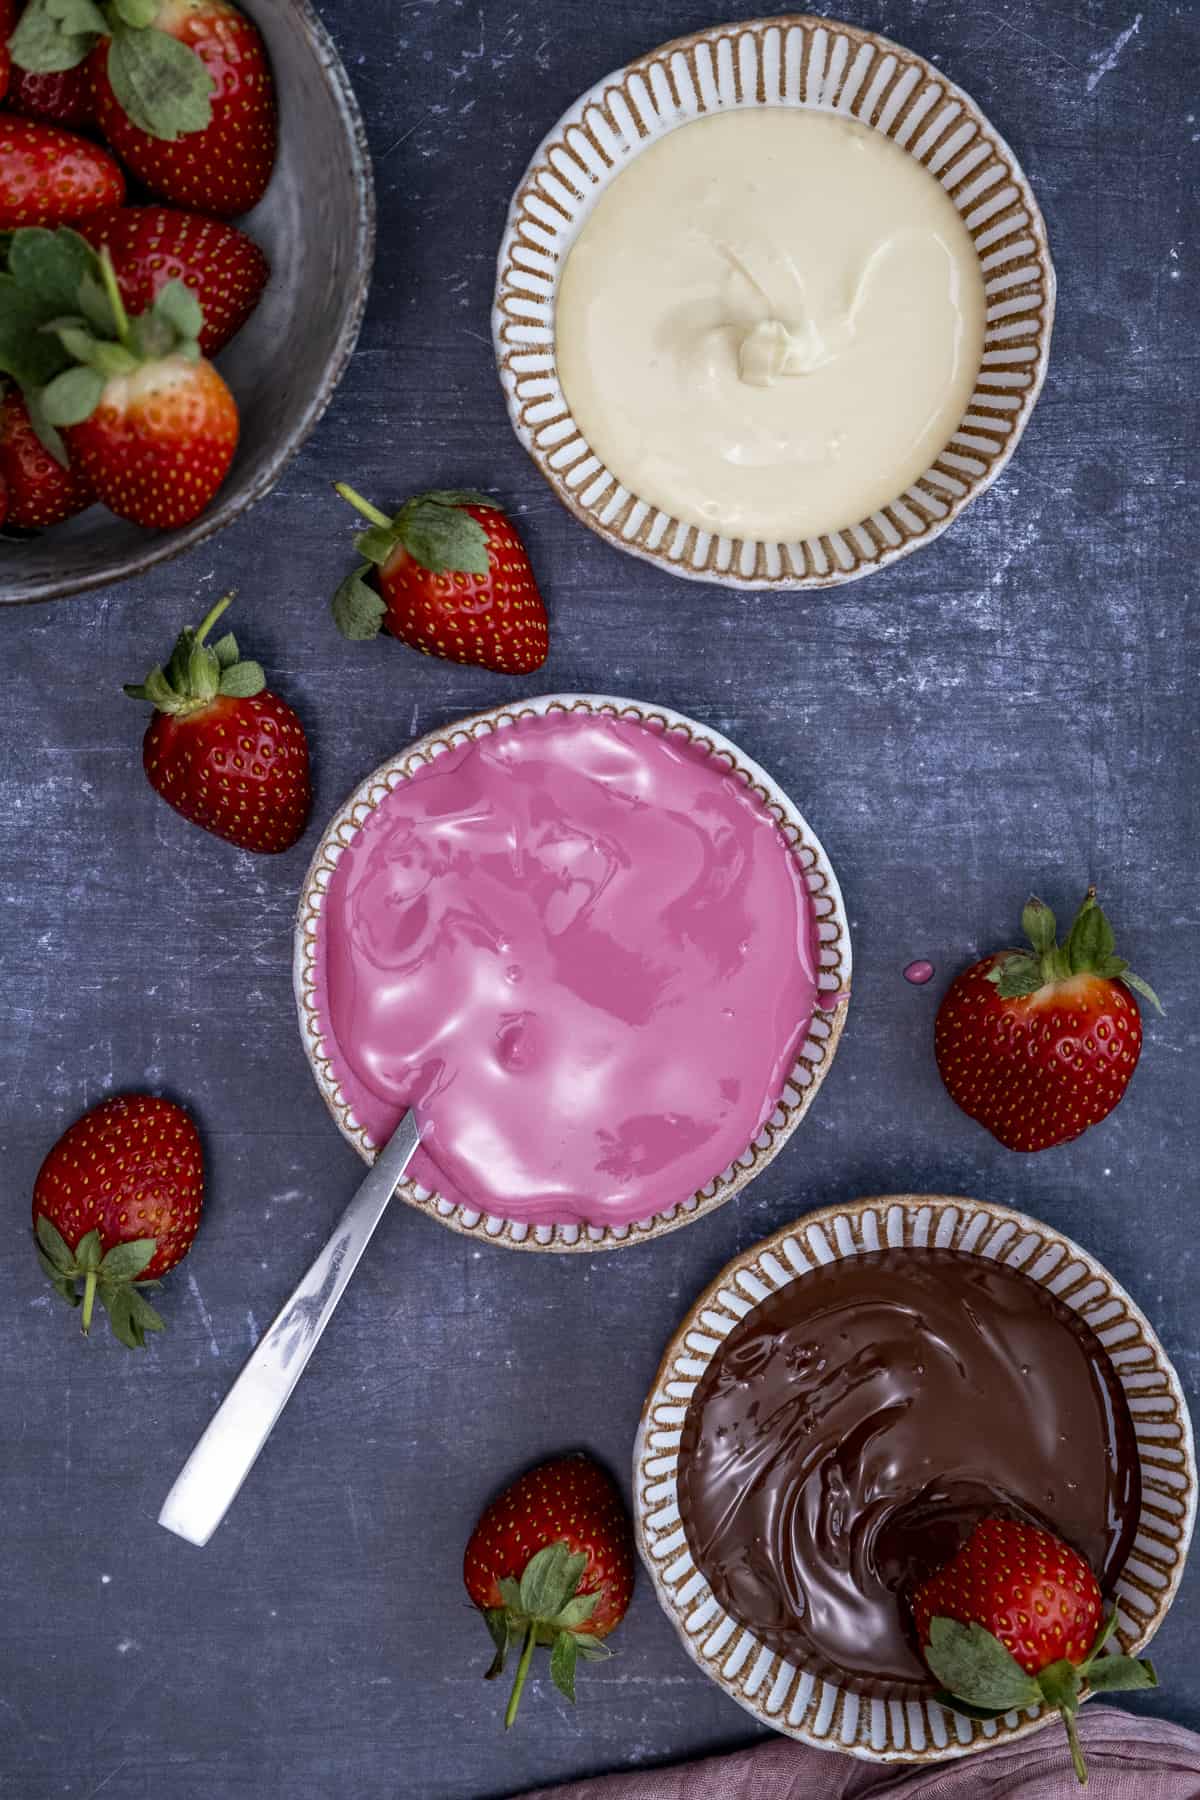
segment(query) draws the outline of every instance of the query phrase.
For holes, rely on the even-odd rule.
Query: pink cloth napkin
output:
[[[526,1794],[521,1800],[1071,1800],[1081,1792],[1073,1774],[1063,1731],[1051,1726],[1039,1734],[1015,1744],[924,1769],[887,1768],[779,1738],[741,1752],[684,1765],[592,1779]],[[1080,1714],[1080,1733],[1089,1769],[1087,1800],[1200,1800],[1200,1736],[1165,1722],[1136,1717],[1106,1706],[1088,1706]]]

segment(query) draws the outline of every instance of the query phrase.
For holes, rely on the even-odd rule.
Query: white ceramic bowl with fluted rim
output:
[[[499,730],[519,729],[521,720],[560,711],[620,716],[681,733],[744,781],[774,818],[804,874],[815,916],[820,958],[819,987],[831,1003],[817,1009],[779,1105],[756,1138],[719,1176],[685,1201],[647,1219],[622,1226],[530,1225],[458,1206],[410,1180],[397,1189],[400,1197],[453,1229],[513,1248],[557,1252],[605,1250],[648,1240],[685,1225],[724,1204],[768,1164],[799,1125],[829,1069],[843,1029],[850,996],[851,961],[849,930],[839,885],[824,850],[800,812],[770,776],[722,734],[667,707],[602,696],[557,694],[517,702],[468,716],[423,737],[380,766],[356,788],[325,830],[303,884],[294,936],[294,985],[302,1038],[320,1093],[343,1135],[369,1163],[379,1150],[357,1121],[336,1080],[315,1001],[315,956],[320,911],[336,862],[374,808],[415,771],[454,746]]]
[[[931,1699],[906,1701],[856,1694],[787,1662],[724,1611],[689,1553],[677,1503],[676,1471],[683,1421],[693,1392],[722,1340],[759,1302],[819,1264],[881,1248],[935,1246],[998,1259],[1036,1279],[1092,1326],[1109,1355],[1129,1402],[1140,1460],[1143,1505],[1133,1549],[1116,1587],[1117,1649],[1139,1655],[1162,1624],[1182,1578],[1197,1509],[1197,1472],[1191,1423],[1179,1379],[1149,1322],[1115,1278],[1086,1250],[1048,1225],[998,1204],[940,1195],[890,1195],[827,1208],[801,1218],[732,1260],[690,1309],[668,1346],[641,1418],[634,1451],[633,1487],[636,1540],[656,1593],[693,1660],[760,1723],[810,1744],[876,1762],[931,1763],[962,1756],[1028,1735],[1054,1722],[1057,1714],[1039,1707],[986,1722],[968,1719]]]
[[[579,519],[616,546],[678,575],[745,588],[823,588],[871,574],[933,539],[1004,469],[1024,428],[1045,378],[1055,301],[1055,278],[1041,212],[1015,156],[969,96],[923,58],[874,33],[804,14],[715,27],[669,42],[596,84],[563,115],[537,150],[511,204],[499,256],[492,329],[500,373],[516,434],[558,496]],[[719,111],[764,105],[821,109],[869,124],[909,151],[938,179],[956,205],[979,254],[987,301],[984,353],[977,384],[960,426],[928,471],[894,501],[851,527],[790,543],[735,539],[704,532],[641,500],[607,468],[575,424],[559,382],[554,342],[558,283],[571,247],[601,194],[639,152],[672,130]]]

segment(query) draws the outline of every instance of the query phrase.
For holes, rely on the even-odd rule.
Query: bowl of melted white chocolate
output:
[[[1054,285],[1040,214],[1011,154],[966,97],[926,63],[880,38],[817,19],[788,18],[714,30],[666,47],[591,90],[548,137],[515,199],[501,256],[495,325],[501,370],[518,433],[564,501],[611,540],[683,574],[750,585],[819,586],[867,573],[937,534],[1007,461],[1039,389],[1049,344]]]

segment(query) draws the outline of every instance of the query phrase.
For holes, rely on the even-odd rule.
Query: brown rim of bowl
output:
[[[882,35],[833,19],[789,13],[712,27],[671,40],[602,79],[575,101],[538,145],[511,202],[498,257],[492,316],[493,344],[510,419],[519,440],[562,504],[610,545],[686,579],[745,589],[805,590],[835,587],[877,572],[940,536],[1007,466],[1041,392],[1048,362],[1057,286],[1043,216],[1021,163],[972,98],[924,58]],[[627,162],[630,132],[639,147],[682,124],[743,104],[742,43],[752,40],[755,93],[767,104],[763,46],[777,35],[779,94],[794,75],[805,101],[868,123],[887,118],[887,133],[913,153],[964,207],[989,288],[984,360],[964,421],[927,470],[894,501],[856,524],[788,544],[736,539],[700,531],[635,496],[602,461],[572,419],[556,373],[554,313],[559,276],[574,236],[573,223]],[[695,71],[701,50],[719,96],[710,106]],[[794,72],[786,57],[791,33],[803,34],[802,54]],[[824,59],[835,39],[858,47],[853,57]],[[620,117],[611,112],[612,95],[621,97]],[[808,97],[814,78],[822,98]],[[595,114],[604,133],[586,122]],[[1003,210],[986,210],[1004,197]]]
[[[43,604],[134,579],[188,551],[215,535],[269,493],[290,461],[307,440],[329,406],[353,356],[371,288],[376,232],[376,207],[372,159],[359,104],[347,72],[331,36],[309,0],[289,0],[302,19],[319,62],[330,81],[353,146],[353,168],[362,272],[354,300],[338,335],[333,357],[291,440],[267,462],[245,491],[217,501],[193,524],[147,547],[108,571],[86,573],[60,581],[48,577],[39,591],[7,598],[0,592],[0,605],[17,606]]]
[[[664,1214],[620,1226],[540,1225],[502,1219],[453,1204],[407,1179],[397,1190],[398,1197],[451,1229],[511,1249],[560,1254],[612,1250],[665,1235],[724,1205],[766,1167],[799,1126],[830,1068],[844,1029],[851,991],[852,961],[848,920],[836,875],[822,846],[805,819],[772,777],[721,733],[665,706],[600,695],[550,694],[495,707],[453,721],[419,739],[381,765],[354,789],[326,827],[303,880],[294,928],[293,985],[302,1040],[321,1098],[341,1133],[366,1162],[378,1152],[341,1097],[323,1042],[314,995],[313,963],[320,902],[336,859],[329,850],[343,847],[362,825],[355,812],[372,810],[411,769],[465,738],[512,727],[520,718],[572,711],[630,717],[680,730],[738,773],[776,820],[795,855],[814,906],[826,993],[838,996],[831,1008],[817,1008],[806,1040],[775,1112],[740,1156],[702,1190]]]
[[[1056,1713],[1016,1714],[982,1725],[929,1701],[910,1701],[856,1694],[807,1673],[764,1647],[719,1606],[685,1544],[675,1496],[677,1441],[692,1393],[722,1339],[753,1306],[816,1262],[896,1246],[949,1245],[1022,1267],[1091,1324],[1108,1353],[1130,1404],[1142,1473],[1142,1510],[1133,1549],[1116,1586],[1119,1648],[1130,1655],[1143,1651],[1165,1619],[1183,1576],[1196,1517],[1198,1480],[1191,1422],[1179,1377],[1144,1312],[1098,1259],[1063,1232],[1003,1204],[943,1194],[884,1194],[827,1206],[803,1215],[731,1259],[687,1309],[667,1345],[641,1413],[633,1451],[634,1522],[639,1552],[655,1593],[693,1661],[760,1723],[807,1743],[876,1762],[933,1763],[1013,1741],[1054,1723]]]

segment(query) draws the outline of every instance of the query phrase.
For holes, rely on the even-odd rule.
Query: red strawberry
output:
[[[99,41],[90,56],[97,121],[106,140],[147,187],[165,199],[224,217],[250,211],[263,196],[273,171],[277,142],[277,112],[274,86],[263,38],[251,20],[227,0],[162,0],[151,26],[134,31],[124,24],[113,38]],[[160,114],[142,111],[125,75],[124,64],[134,39],[139,58],[158,51],[152,40],[164,34],[191,50],[199,61],[201,113]]]
[[[90,213],[122,204],[125,195],[125,182],[117,163],[105,150],[76,135],[40,121],[0,113],[0,230],[26,226],[50,226],[79,219]]]
[[[16,113],[50,122],[65,128],[76,130],[93,122],[94,110],[91,73],[85,62],[74,68],[60,71],[32,72],[13,67],[7,105]]]
[[[117,515],[147,527],[167,529],[188,523],[205,510],[226,476],[238,442],[238,415],[232,395],[216,369],[208,362],[193,363],[177,355],[148,362],[133,375],[109,380],[89,418],[65,431],[69,451],[93,484],[99,498]]]
[[[214,356],[242,327],[259,302],[270,272],[266,257],[252,239],[229,223],[166,207],[127,207],[89,217],[78,228],[97,251],[106,245],[113,261],[122,298],[131,313],[148,311],[160,289],[172,280],[182,281],[200,301],[205,320],[197,342],[203,355]]]
[[[7,102],[10,109],[25,116],[39,118],[69,129],[91,124],[93,115],[91,80],[82,46],[80,50],[81,59],[75,67],[34,73],[19,66],[22,37],[17,38],[18,61],[12,63]],[[0,0],[0,53],[0,94],[3,90],[3,62],[6,49],[11,60],[11,49],[7,44],[20,7],[17,0]]]
[[[1009,1519],[991,1518],[981,1522],[951,1562],[916,1590],[911,1606],[919,1644],[947,1704],[985,1718],[1043,1704],[1060,1709],[1066,1727],[1076,1774],[1082,1784],[1087,1778],[1074,1721],[1085,1685],[1090,1692],[1130,1690],[1158,1685],[1151,1662],[1101,1653],[1116,1624],[1115,1614],[1105,1625],[1102,1596],[1093,1572],[1083,1558],[1048,1531]]]
[[[8,485],[2,473],[0,473],[0,529],[4,526],[7,520],[9,505]]]
[[[164,1329],[162,1320],[143,1297],[142,1288],[175,1266],[190,1249],[199,1224],[203,1200],[203,1161],[197,1129],[187,1112],[169,1101],[146,1095],[111,1098],[86,1113],[61,1136],[45,1158],[34,1185],[33,1221],[43,1268],[62,1297],[78,1306],[77,1281],[84,1281],[82,1325],[87,1334],[97,1294],[106,1309],[116,1336],[129,1347],[142,1347],[146,1332]]]
[[[241,661],[236,640],[228,633],[210,648],[204,640],[233,597],[220,600],[197,630],[182,631],[167,667],[153,669],[144,683],[124,689],[130,697],[152,701],[157,710],[146,731],[142,762],[151,785],[177,811],[193,823],[247,850],[271,854],[289,849],[304,832],[311,806],[309,757],[305,731],[294,710],[265,689],[264,671],[257,662]]]
[[[340,585],[333,602],[334,619],[343,635],[355,641],[374,637],[382,627],[421,652],[514,675],[540,668],[548,652],[548,621],[525,548],[510,521],[488,496],[470,491],[437,491],[413,497],[390,519],[344,483],[334,486],[372,525],[354,541],[366,561]]]
[[[92,505],[96,496],[80,470],[63,467],[45,448],[33,429],[23,396],[15,389],[8,392],[0,403],[0,471],[8,487],[8,526],[39,530],[59,523]]]
[[[621,1496],[611,1478],[592,1460],[573,1455],[536,1466],[506,1489],[485,1509],[469,1539],[464,1558],[464,1581],[471,1600],[484,1614],[497,1650],[487,1678],[501,1674],[509,1650],[521,1644],[520,1660],[505,1717],[506,1729],[514,1723],[535,1644],[551,1645],[550,1672],[556,1686],[573,1702],[576,1658],[594,1659],[607,1654],[599,1644],[623,1618],[632,1595],[634,1564],[631,1529]]]
[[[226,476],[238,442],[239,420],[233,396],[212,364],[200,358],[198,340],[204,321],[200,303],[182,283],[170,281],[159,292],[150,311],[130,321],[120,297],[110,256],[105,249],[99,262],[113,337],[97,337],[97,327],[67,320],[53,328],[76,365],[57,375],[40,393],[41,412],[49,425],[60,428],[72,459],[90,480],[98,497],[117,515],[147,527],[170,528],[188,523],[205,510]],[[101,299],[93,290],[91,319],[102,311]]]
[[[1123,1095],[1141,1053],[1142,1027],[1134,989],[1163,1011],[1154,993],[1114,952],[1114,935],[1091,889],[1078,912],[1065,947],[1057,946],[1054,914],[1040,900],[1032,899],[1023,912],[1023,926],[1034,952],[1006,951],[987,957],[959,975],[943,999],[936,1018],[935,1051],[940,1074],[953,1100],[1011,1150],[1035,1151],[1074,1139],[1113,1110]]]

